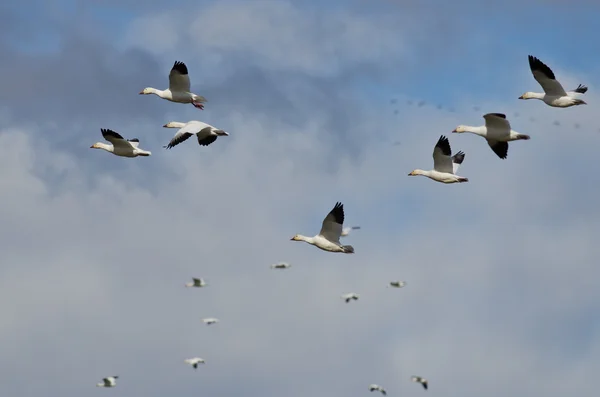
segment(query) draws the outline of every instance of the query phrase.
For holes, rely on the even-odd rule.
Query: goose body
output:
[[[202,278],[192,278],[193,281],[185,284],[185,287],[196,287],[198,288],[203,287],[207,285],[206,281]]]
[[[109,144],[101,142],[94,143],[90,148],[97,149],[101,149],[121,157],[127,157],[131,158],[141,156],[147,157],[151,155],[151,151],[146,151],[139,148],[139,141],[137,138],[131,139],[126,139],[114,131],[109,129],[101,129],[102,136],[109,142]]]
[[[468,182],[468,178],[462,177],[455,174],[464,160],[465,154],[464,152],[460,151],[453,156],[451,156],[451,148],[447,137],[441,135],[434,148],[433,155],[434,165],[433,170],[428,170],[416,169],[407,175],[414,176],[420,175],[425,176],[435,181],[447,184],[456,183]]]
[[[406,284],[406,282],[404,281],[391,281],[389,284],[390,287],[399,288],[401,288],[405,286]]]
[[[196,135],[199,145],[203,146],[207,146],[214,142],[219,136],[228,136],[229,134],[223,130],[222,130],[203,122],[194,120],[186,123],[173,121],[168,123],[163,126],[165,128],[179,128],[179,129],[169,143],[164,148],[169,149],[190,138],[191,136]]]
[[[411,379],[413,382],[420,383],[426,391],[428,388],[428,383],[427,379],[424,378],[419,376],[412,376]]]
[[[209,325],[214,324],[219,322],[220,320],[216,318],[204,318],[202,321],[207,325]]]
[[[337,252],[350,254],[354,253],[354,248],[349,245],[342,245],[339,241],[342,231],[342,226],[344,221],[344,217],[343,203],[337,202],[334,207],[323,220],[320,233],[313,237],[309,237],[297,234],[290,240],[295,241],[303,241],[315,246],[325,251],[332,252]]]
[[[116,385],[116,379],[120,378],[117,376],[111,376],[109,377],[103,378],[102,382],[96,384],[97,387],[115,387]]]
[[[485,122],[485,126],[472,126],[460,125],[451,132],[456,133],[471,133],[485,138],[489,146],[499,158],[506,159],[509,145],[508,142],[518,140],[529,140],[530,136],[512,130],[509,122],[506,118],[506,114],[496,113],[488,113],[483,116]]]
[[[385,395],[387,394],[386,390],[382,387],[376,384],[372,384],[369,386],[369,390],[370,392],[377,391],[381,392],[381,394]]]
[[[205,360],[201,358],[197,357],[195,357],[193,358],[185,359],[184,362],[190,365],[195,369],[197,369],[199,364],[205,364]]]
[[[577,88],[571,91],[566,92],[561,83],[557,81],[553,72],[550,68],[536,57],[529,55],[528,57],[530,69],[535,79],[543,89],[544,93],[531,92],[527,92],[520,96],[519,99],[536,99],[541,100],[548,105],[552,107],[566,108],[568,107],[587,104],[583,100],[576,98],[577,95],[586,93],[588,89],[586,86],[579,84]]]
[[[341,298],[345,300],[346,303],[348,303],[352,300],[357,300],[359,299],[359,295],[355,293],[349,293],[341,295]]]
[[[191,103],[195,107],[202,110],[204,107],[203,103],[208,101],[204,97],[195,94],[191,92],[191,85],[187,67],[185,63],[176,60],[169,74],[169,88],[162,90],[150,87],[145,88],[138,94],[145,95],[154,94],[163,99],[178,103]]]

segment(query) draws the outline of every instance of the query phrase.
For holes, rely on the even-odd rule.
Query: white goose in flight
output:
[[[168,123],[163,126],[165,128],[179,128],[179,129],[169,143],[169,144],[162,147],[169,149],[190,138],[191,136],[196,135],[199,145],[203,146],[207,146],[214,142],[219,136],[228,136],[229,134],[223,130],[222,130],[203,122],[193,120],[186,123],[173,121]]]
[[[465,154],[464,152],[460,151],[453,156],[451,156],[451,148],[447,137],[441,135],[434,148],[433,155],[434,165],[433,170],[426,171],[421,169],[416,169],[407,175],[414,176],[420,175],[425,176],[435,181],[441,182],[446,184],[468,182],[468,178],[462,177],[455,174],[464,160]]]
[[[192,278],[193,281],[185,284],[185,287],[203,287],[207,285],[206,281],[202,278]]]
[[[357,230],[361,228],[360,226],[353,226],[351,227],[347,227],[342,229],[341,236],[341,237],[345,237],[346,236],[353,230]]]
[[[315,246],[325,251],[346,253],[350,254],[354,253],[354,248],[349,245],[342,245],[339,241],[342,231],[342,227],[344,220],[344,216],[343,203],[337,202],[334,207],[324,219],[322,223],[322,227],[318,235],[313,237],[309,237],[297,234],[290,240],[295,241],[303,241]]]
[[[411,379],[413,382],[420,383],[424,388],[426,391],[428,388],[428,383],[427,379],[424,378],[419,376],[412,376]]]
[[[110,377],[103,378],[102,382],[95,385],[98,387],[115,387],[116,385],[116,380],[117,378],[118,380],[119,376],[108,376]]]
[[[195,369],[199,368],[198,367],[198,364],[205,364],[205,360],[201,358],[197,357],[192,358],[186,359],[185,358],[184,362],[190,365]]]
[[[279,262],[281,263],[273,264],[272,263],[271,268],[274,269],[287,269],[291,267],[291,264],[289,264],[285,262]]]
[[[372,384],[369,386],[369,390],[370,392],[377,391],[381,392],[381,394],[386,395],[387,393],[385,389],[383,387],[376,384]]]
[[[348,303],[352,300],[357,300],[359,299],[359,295],[355,293],[349,293],[341,295],[341,298],[345,300],[346,303]]]
[[[214,324],[219,322],[220,320],[216,318],[205,318],[201,320],[207,325],[209,325]]]
[[[202,110],[204,107],[203,103],[208,101],[203,97],[190,92],[191,88],[187,66],[182,62],[176,60],[169,74],[169,89],[161,90],[155,88],[149,87],[143,89],[139,94],[144,95],[153,94],[172,102],[183,103],[191,103],[195,107]]]
[[[473,126],[459,125],[451,132],[456,133],[472,133],[480,136],[486,139],[490,147],[499,158],[506,159],[509,146],[507,142],[517,140],[529,140],[530,136],[512,130],[509,122],[506,118],[506,114],[496,113],[488,113],[483,116],[485,122],[485,126]]]
[[[566,92],[562,85],[557,81],[553,72],[550,68],[536,57],[529,55],[528,58],[531,71],[535,79],[543,89],[545,93],[527,92],[520,96],[519,99],[537,99],[541,100],[548,105],[554,107],[565,108],[573,106],[587,104],[582,100],[575,97],[579,94],[585,94],[589,88],[581,84],[573,91]]]
[[[118,156],[131,158],[139,156],[150,156],[152,152],[143,150],[138,147],[139,143],[139,139],[136,138],[132,139],[124,139],[121,135],[110,129],[100,129],[103,136],[110,144],[99,142],[93,144],[90,148],[104,150]]]

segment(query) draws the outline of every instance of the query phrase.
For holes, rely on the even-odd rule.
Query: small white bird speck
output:
[[[372,392],[375,391],[379,391],[384,395],[388,394],[387,393],[386,390],[382,387],[376,384],[372,384],[369,386],[369,390]]]
[[[421,383],[425,390],[426,389],[427,391],[428,387],[428,382],[426,379],[419,376],[412,376],[411,379],[414,382]]]
[[[193,282],[186,283],[185,286],[186,287],[203,287],[207,285],[207,284],[203,278],[193,278]]]
[[[401,288],[405,286],[406,284],[406,282],[404,281],[391,281],[389,284],[389,286],[396,288]]]
[[[198,364],[205,364],[205,360],[201,358],[197,357],[195,357],[193,358],[185,359],[184,362],[188,364],[193,366],[194,370],[198,368]]]
[[[208,325],[214,324],[219,322],[220,320],[216,318],[205,318],[201,320]]]
[[[287,269],[291,267],[291,265],[285,262],[280,262],[276,264],[272,264],[271,267],[273,269]]]
[[[341,296],[341,298],[345,300],[346,303],[349,303],[352,299],[357,300],[359,299],[359,295],[355,293],[348,293]]]
[[[116,385],[116,379],[120,378],[118,377],[120,376],[108,376],[110,377],[103,378],[103,382],[99,383],[97,383],[96,387],[115,387]]]

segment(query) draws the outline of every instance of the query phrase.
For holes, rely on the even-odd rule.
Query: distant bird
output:
[[[271,268],[274,269],[287,269],[291,267],[291,265],[285,262],[279,262],[281,263],[273,264],[272,263]]]
[[[426,171],[421,169],[416,169],[407,175],[414,176],[420,175],[425,176],[435,181],[441,182],[446,184],[468,182],[468,178],[462,177],[455,174],[462,163],[466,153],[460,151],[453,156],[451,156],[451,148],[447,137],[441,135],[434,148],[433,155],[434,165],[433,170]]]
[[[205,318],[201,320],[207,325],[209,325],[214,324],[219,322],[220,320],[216,318]]]
[[[160,90],[150,87],[145,88],[138,94],[143,95],[154,94],[169,101],[179,103],[191,103],[195,107],[202,110],[204,107],[203,103],[208,101],[203,97],[190,92],[191,89],[190,80],[188,73],[188,69],[185,63],[176,60],[169,74],[169,88],[164,90]]]
[[[557,120],[556,119],[553,123],[553,125],[558,126],[560,126],[560,122]]]
[[[179,129],[169,143],[163,148],[170,149],[194,135],[196,135],[198,140],[198,144],[202,146],[207,146],[214,142],[220,136],[228,136],[229,134],[223,130],[217,128],[203,122],[193,120],[186,123],[173,121],[168,123],[163,126],[165,128],[179,128]]]
[[[401,288],[405,286],[406,284],[406,282],[404,281],[391,281],[389,284],[389,286],[396,288]]]
[[[353,230],[359,230],[360,228],[360,226],[353,226],[351,227],[347,227],[342,229],[341,236],[341,237],[345,237],[346,236]]]
[[[424,106],[426,103],[424,100],[420,100],[422,101],[418,102],[417,106],[420,107]]]
[[[506,114],[496,113],[489,113],[484,115],[485,125],[476,127],[472,126],[460,125],[451,132],[456,133],[472,133],[480,136],[486,139],[490,147],[500,159],[506,159],[509,146],[507,142],[517,140],[529,140],[530,136],[512,130],[509,122],[506,118]]]
[[[420,383],[427,391],[428,388],[428,381],[424,378],[417,376],[412,376],[411,379],[414,382]]]
[[[193,282],[186,283],[185,286],[186,287],[203,287],[207,285],[207,284],[203,278],[192,278],[193,280]]]
[[[394,98],[390,100],[391,105],[392,104],[396,104],[397,103],[397,99]]]
[[[580,99],[575,98],[576,95],[586,93],[588,89],[586,86],[579,84],[575,90],[566,92],[562,85],[556,80],[553,71],[545,64],[536,57],[529,55],[528,58],[531,71],[535,79],[543,89],[545,93],[527,92],[518,98],[521,99],[537,99],[541,100],[548,105],[554,107],[565,108],[577,105],[583,105],[587,103]]]
[[[99,383],[96,384],[97,387],[115,387],[116,385],[116,379],[120,378],[118,377],[120,376],[108,376],[110,377],[103,378],[103,382]]]
[[[371,384],[369,387],[370,392],[376,391],[380,391],[383,395],[386,395],[387,394],[386,390],[382,387],[376,384]]]
[[[579,123],[575,123],[574,126],[575,129],[579,129],[580,128],[580,124]]]
[[[152,152],[143,150],[138,147],[139,143],[139,139],[136,138],[132,139],[124,139],[121,135],[110,129],[100,129],[103,136],[110,144],[99,142],[93,144],[90,148],[101,149],[118,156],[131,158],[139,156],[150,156]]]
[[[322,223],[322,227],[318,235],[313,237],[309,237],[297,234],[290,240],[295,241],[303,241],[315,246],[325,251],[334,252],[338,252],[350,254],[354,253],[354,248],[349,245],[343,245],[339,242],[342,232],[342,227],[344,220],[344,211],[342,202],[337,202],[334,207],[324,219]]]
[[[344,299],[346,303],[348,303],[352,300],[357,300],[359,299],[359,295],[355,293],[348,293],[343,295],[342,294],[341,298]]]
[[[195,357],[193,358],[185,359],[184,362],[188,364],[193,366],[194,370],[198,368],[198,364],[205,364],[205,360],[201,358],[197,357]]]

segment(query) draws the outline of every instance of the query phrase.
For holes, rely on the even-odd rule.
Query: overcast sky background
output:
[[[421,395],[476,397],[591,395],[600,362],[599,278],[598,148],[600,127],[597,122],[599,58],[597,17],[600,5],[591,1],[506,1],[501,3],[372,0],[368,1],[114,1],[27,1],[0,5],[0,187],[2,194],[0,209],[0,383],[6,396],[130,396],[201,395],[367,396],[369,383],[382,384],[391,396]],[[562,110],[517,98],[526,91],[541,91],[528,68],[528,53],[547,63],[567,89],[587,84],[586,105]],[[297,233],[313,236],[337,200],[344,203],[347,226],[362,226],[342,241],[355,247],[355,255],[327,253],[290,238]],[[500,160],[479,136],[450,134],[458,124],[481,125],[487,112],[506,113],[514,130],[531,135],[531,140],[511,143],[507,160]],[[431,169],[433,146],[441,134],[448,136],[453,150],[467,152],[459,173],[470,183],[446,185],[407,175],[414,168]],[[145,87],[167,88],[169,71],[175,59],[187,63],[194,92],[209,99],[204,111],[137,93]],[[167,152],[163,147],[177,130],[161,128],[167,121],[205,121],[231,133],[205,148],[192,139]],[[152,157],[127,159],[88,147],[102,138],[99,128],[111,128],[152,151]],[[93,387],[110,374],[121,376],[114,390]],[[183,288],[192,277],[205,277],[210,285],[203,289]],[[182,361],[195,355],[207,360],[196,372]],[[429,391],[409,381],[412,374],[429,378]],[[340,294],[358,292],[361,299],[345,305]],[[280,260],[293,264],[283,272],[268,268]],[[391,280],[406,280],[404,289],[385,288]],[[204,326],[202,317],[219,317],[219,324]]]

